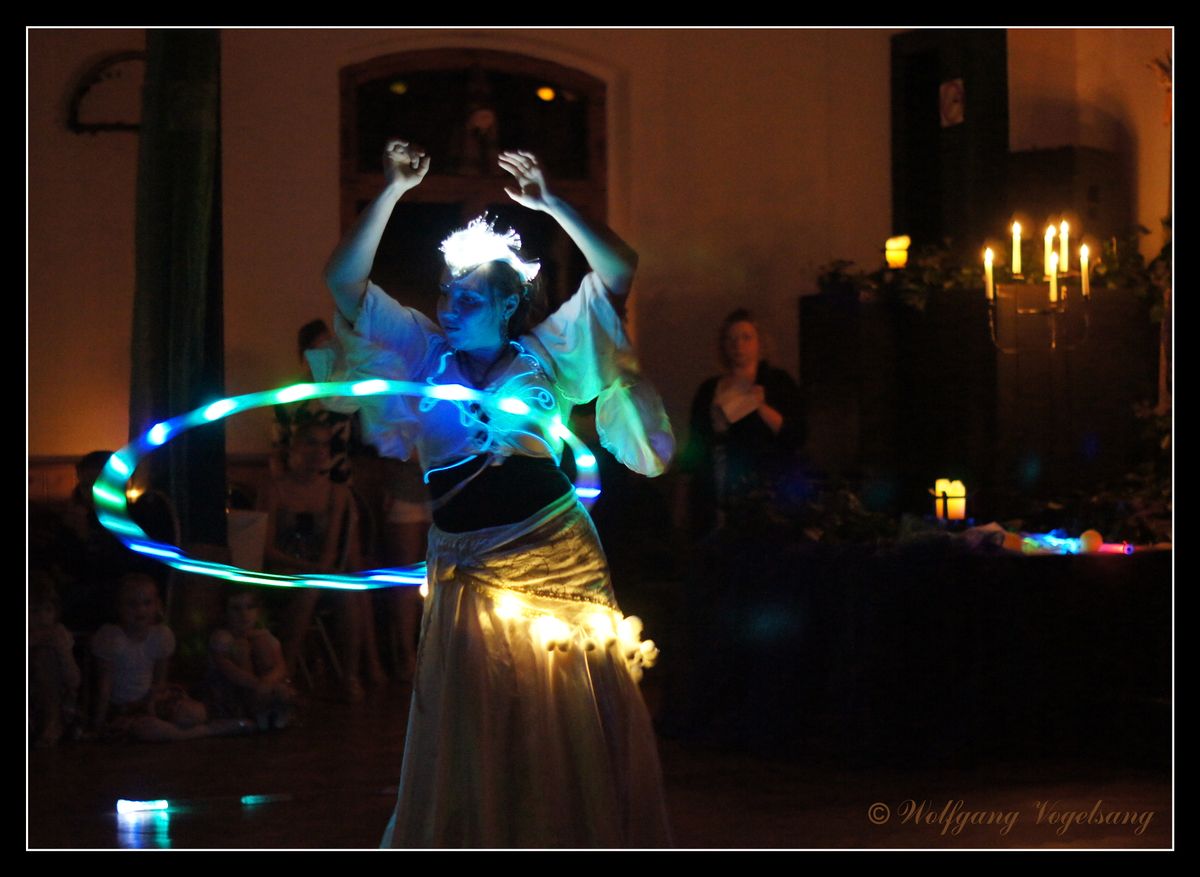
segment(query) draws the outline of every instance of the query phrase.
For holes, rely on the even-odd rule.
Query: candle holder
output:
[[[1090,333],[1090,317],[1091,297],[1080,294],[1079,274],[1060,275],[1057,286],[1057,301],[1050,301],[1050,283],[1012,283],[995,285],[995,294],[989,301],[988,315],[990,336],[994,346],[1004,354],[1017,354],[1033,345],[1019,344],[1023,334],[1020,330],[1020,320],[1041,320],[1046,326],[1046,343],[1050,350],[1073,350],[1087,343]],[[1002,341],[1006,333],[999,331],[1000,323],[1009,312],[1014,322],[1011,337],[1016,343],[1009,344]],[[1039,301],[1036,306],[1027,303],[1034,300]]]

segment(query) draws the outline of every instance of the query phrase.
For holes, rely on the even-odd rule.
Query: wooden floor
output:
[[[1172,846],[1171,783],[1165,772],[1094,763],[1038,763],[1004,760],[964,767],[855,765],[799,741],[789,754],[766,757],[667,739],[660,744],[676,847],[699,849],[789,848],[1164,848]],[[319,698],[311,701],[300,725],[279,732],[169,744],[70,743],[29,753],[27,846],[32,849],[165,848],[178,849],[374,849],[392,809],[401,760],[408,688],[395,684],[354,705]],[[170,811],[128,819],[114,813],[117,798],[169,800]],[[262,803],[242,804],[246,795],[277,796]],[[1139,822],[1113,822],[1133,813]]]

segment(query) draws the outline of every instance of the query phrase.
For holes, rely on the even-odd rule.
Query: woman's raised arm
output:
[[[366,208],[330,256],[324,272],[325,280],[333,295],[338,311],[352,324],[356,319],[375,255],[394,206],[405,193],[420,183],[429,169],[430,159],[423,151],[404,141],[391,139],[384,149],[384,163],[385,187]]]
[[[518,186],[517,190],[505,189],[510,198],[528,208],[546,213],[553,217],[583,253],[590,267],[599,277],[611,294],[619,297],[628,294],[638,259],[636,252],[607,226],[594,226],[586,220],[569,204],[548,191],[544,173],[534,155],[527,151],[503,152],[498,158],[500,166],[513,176]]]

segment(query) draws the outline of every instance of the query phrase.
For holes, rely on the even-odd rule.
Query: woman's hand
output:
[[[619,298],[628,293],[637,262],[637,254],[622,240],[604,225],[589,222],[569,204],[548,190],[545,176],[534,154],[525,151],[503,152],[499,157],[499,166],[514,177],[518,189],[504,188],[510,198],[527,208],[548,214],[558,223],[584,255],[590,267],[598,276],[610,295]]]
[[[525,151],[501,152],[498,162],[500,167],[512,175],[517,184],[518,189],[505,188],[506,193],[516,202],[530,209],[542,212],[548,211],[551,199],[544,173],[533,154]]]
[[[385,146],[383,162],[384,175],[389,186],[397,186],[407,191],[418,185],[427,173],[430,165],[430,158],[419,148],[404,140],[389,140]]]
[[[373,261],[394,206],[406,192],[420,183],[428,171],[431,160],[424,152],[406,141],[394,139],[386,142],[383,158],[383,171],[387,184],[362,213],[330,256],[324,274],[326,283],[342,316],[352,324],[357,320],[360,304],[365,294]]]

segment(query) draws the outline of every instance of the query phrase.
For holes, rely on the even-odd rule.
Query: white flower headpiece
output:
[[[541,265],[538,261],[525,261],[520,258],[521,237],[512,229],[502,235],[494,230],[492,222],[483,217],[476,217],[464,228],[454,232],[442,241],[440,248],[448,268],[453,276],[459,277],[488,262],[500,261],[510,265],[525,282],[531,282],[537,275]]]

